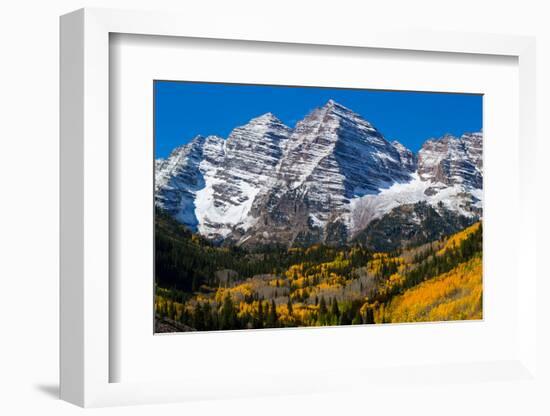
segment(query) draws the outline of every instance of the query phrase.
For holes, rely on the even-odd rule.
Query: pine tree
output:
[[[271,307],[268,314],[268,319],[267,323],[268,327],[273,328],[277,327],[277,321],[278,319],[276,309],[276,305],[273,299],[272,299],[271,303]]]
[[[177,310],[176,305],[173,304],[173,302],[171,303],[172,307],[171,308],[170,319],[175,320],[176,320]]]
[[[235,329],[236,324],[235,319],[236,318],[232,300],[230,295],[226,294],[224,298],[222,308],[220,320],[220,329]]]
[[[368,307],[366,311],[365,323],[368,324],[374,324],[374,312],[372,308],[370,307]]]
[[[196,302],[195,305],[193,316],[193,327],[198,330],[203,330],[204,328],[204,317],[200,302]]]
[[[319,304],[319,311],[320,315],[324,315],[328,312],[325,300],[323,296],[322,296],[320,301]]]
[[[334,297],[332,303],[331,314],[336,318],[338,318],[340,316],[340,312],[338,306],[338,304],[335,298]]]
[[[287,304],[288,312],[291,317],[293,313],[292,302],[290,296],[289,296]]]
[[[182,308],[181,314],[179,316],[179,322],[183,324],[185,324],[187,322],[186,319],[186,311],[185,304]]]
[[[319,325],[325,325],[329,322],[327,322],[328,318],[328,310],[326,302],[324,296],[321,296],[319,303],[319,312],[318,317]]]
[[[260,300],[258,306],[258,311],[257,328],[263,328],[264,315],[263,310],[263,305],[262,307],[263,302],[264,301]]]
[[[204,330],[208,330],[217,329],[213,327],[212,310],[210,303],[206,302],[203,307],[203,308]]]
[[[191,290],[194,292],[196,292],[198,290],[199,284],[198,276],[195,274],[193,277]]]

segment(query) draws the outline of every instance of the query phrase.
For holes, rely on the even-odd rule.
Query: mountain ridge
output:
[[[375,220],[390,214],[393,209],[406,204],[426,203],[439,212],[474,219],[481,219],[483,174],[482,157],[482,132],[476,132],[427,140],[416,154],[396,140],[390,142],[365,118],[330,99],[324,106],[314,109],[292,129],[284,124],[273,113],[265,113],[234,129],[225,140],[217,136],[198,136],[187,144],[178,147],[165,159],[155,161],[155,204],[195,231],[212,240],[229,244],[246,245],[277,243],[285,245],[305,245],[318,242],[334,245],[345,244]]]

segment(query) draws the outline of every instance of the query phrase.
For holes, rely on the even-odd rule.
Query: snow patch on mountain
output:
[[[373,220],[381,217],[400,205],[411,204],[425,201],[437,210],[441,206],[466,217],[472,217],[476,215],[469,207],[470,195],[474,196],[473,207],[482,208],[483,190],[469,190],[461,185],[446,186],[442,183],[436,183],[421,179],[418,173],[413,173],[411,182],[405,183],[396,183],[390,187],[382,190],[377,195],[366,195],[359,198],[355,198],[350,201],[351,213],[349,226],[353,235],[362,230]],[[439,190],[434,193],[428,191],[435,188]]]
[[[347,108],[331,100],[323,106],[312,111],[291,130],[271,113],[266,113],[233,130],[226,140],[216,136],[197,136],[186,145],[178,147],[166,158],[155,160],[155,203],[186,225],[208,238],[220,241],[225,239],[253,244],[275,241],[291,244],[297,238],[305,242],[331,240],[336,244],[355,235],[375,219],[382,217],[398,206],[425,201],[437,210],[447,209],[465,217],[481,216],[483,203],[482,180],[482,133],[469,133],[459,137],[447,136],[426,141],[419,152],[415,154],[397,141],[388,142],[369,122]]]
[[[168,171],[166,162],[159,162],[157,186],[158,191],[157,204],[168,210],[179,220],[197,230],[206,237],[217,240],[225,238],[236,228],[247,229],[254,224],[254,218],[248,215],[256,197],[263,189],[270,188],[275,180],[277,166],[281,157],[283,144],[288,137],[290,129],[286,126],[270,112],[253,119],[245,125],[234,129],[226,140],[216,137],[201,139],[196,143],[193,141],[181,148],[179,159],[170,162],[178,167]],[[163,202],[163,197],[171,191],[166,179],[177,169],[190,177],[197,168],[201,175],[201,186],[194,186],[192,181],[179,181],[176,185],[181,195],[189,194],[185,201],[171,206]],[[192,155],[190,149],[196,149]]]
[[[229,204],[218,206],[212,202],[215,200],[214,193],[214,185],[224,186],[223,180],[215,177],[209,177],[206,181],[205,187],[196,193],[195,206],[194,212],[199,223],[198,230],[202,235],[210,237],[226,237],[232,231],[234,226],[237,225],[247,230],[253,223],[252,218],[248,216],[252,203],[261,188],[252,186],[246,182],[241,182],[239,186],[239,191],[246,196],[241,204]]]

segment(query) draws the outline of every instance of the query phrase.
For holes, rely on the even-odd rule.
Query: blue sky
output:
[[[155,157],[166,157],[175,147],[186,143],[197,135],[216,135],[226,138],[234,127],[244,125],[252,118],[270,111],[291,128],[313,109],[322,106],[331,98],[354,111],[370,122],[389,140],[398,140],[413,151],[417,151],[426,139],[447,134],[460,135],[465,132],[478,131],[482,128],[482,95],[367,90],[327,88],[292,87],[159,81],[154,81],[155,105]]]

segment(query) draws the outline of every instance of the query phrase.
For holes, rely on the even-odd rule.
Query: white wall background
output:
[[[195,14],[207,24],[209,15],[214,13],[231,19],[232,14],[247,14],[252,19],[279,20],[283,31],[287,21],[301,21],[307,31],[308,20],[326,21],[327,30],[337,30],[339,25],[350,24],[368,27],[371,22],[393,26],[430,28],[441,30],[537,35],[538,46],[538,99],[539,173],[536,178],[541,194],[536,209],[540,215],[539,234],[540,266],[543,262],[550,222],[542,216],[547,210],[550,177],[546,171],[550,132],[548,120],[550,113],[550,28],[546,1],[463,0],[339,1],[216,1],[187,2],[180,0],[48,0],[12,0],[3,3],[0,12],[0,185],[3,193],[0,208],[0,314],[1,318],[0,365],[0,414],[10,415],[39,413],[63,415],[81,413],[81,409],[57,400],[58,378],[58,63],[58,16],[83,6],[175,10]],[[392,409],[402,405],[388,387],[387,406],[371,408],[368,392],[361,396],[342,393],[320,396],[267,398],[167,405],[155,409],[149,406],[93,410],[97,414],[144,415],[159,412],[166,414],[252,414],[256,415],[295,414],[392,414]],[[548,402],[543,409],[534,398],[538,393],[503,384],[493,387],[501,393],[501,400],[487,401],[484,396],[463,385],[456,385],[456,402],[443,401],[438,394],[439,386],[434,386],[432,397],[419,397],[406,406],[408,414],[541,414],[548,411]],[[539,358],[548,366],[550,324],[540,335],[545,341]],[[548,323],[549,305],[540,304],[540,313]],[[542,294],[550,287],[545,281],[538,291]]]

